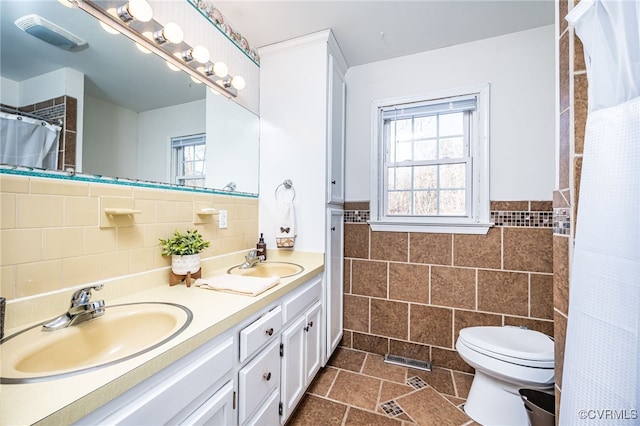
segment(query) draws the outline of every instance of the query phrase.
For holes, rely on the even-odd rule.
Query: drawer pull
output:
[[[312,320],[309,324],[309,327],[313,327],[313,322]]]
[[[269,381],[271,378],[271,372],[266,372],[268,373],[264,373],[263,376],[264,380]]]
[[[273,334],[274,330],[273,328],[268,328],[270,329],[266,330],[266,334],[270,336]]]
[[[304,331],[307,332],[309,331],[309,326],[305,326],[307,327],[304,327]]]

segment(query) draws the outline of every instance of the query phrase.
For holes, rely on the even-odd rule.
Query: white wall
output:
[[[14,106],[18,106],[19,100],[19,83],[9,79],[0,76],[0,103],[7,105]]]
[[[94,174],[116,177],[133,177],[132,170],[136,170],[137,160],[137,140],[138,114],[133,111],[112,103],[87,95],[85,99],[85,117],[84,128],[85,132],[84,143],[84,172]]]
[[[555,184],[555,59],[554,26],[546,26],[530,30],[350,68],[346,75],[347,88],[345,182],[345,198],[350,201],[370,200],[370,190],[371,124],[371,104],[374,100],[426,93],[444,89],[491,84],[491,175],[490,196],[491,200],[551,200]]]
[[[206,101],[206,109],[207,113],[206,122],[207,143],[206,186],[212,188],[222,189],[231,181],[235,182],[237,191],[253,193],[258,193],[259,169],[259,117],[239,105],[229,101],[224,97],[207,90]]]

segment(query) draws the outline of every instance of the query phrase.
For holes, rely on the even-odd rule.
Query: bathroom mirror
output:
[[[259,118],[235,102],[216,94],[181,71],[170,70],[165,61],[153,54],[142,52],[135,43],[121,34],[108,34],[91,15],[77,8],[67,8],[57,1],[1,0],[0,5],[0,38],[1,42],[0,75],[0,103],[6,106],[21,107],[66,94],[77,99],[77,122],[73,131],[64,132],[68,141],[78,143],[77,157],[71,164],[84,174],[106,176],[161,183],[194,185],[213,189],[251,194],[258,194]],[[17,19],[32,14],[40,16],[87,42],[87,46],[65,50],[47,43],[19,29],[14,23]],[[206,142],[206,148],[198,150],[198,156],[204,153],[203,170],[206,179],[198,181],[179,181],[180,169],[180,142],[194,136],[202,136]],[[69,169],[67,159],[58,163],[60,169]]]

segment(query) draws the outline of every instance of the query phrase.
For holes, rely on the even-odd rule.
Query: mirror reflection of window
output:
[[[183,186],[198,187],[205,187],[206,142],[206,133],[176,137],[171,138],[173,173],[174,179],[173,183]]]

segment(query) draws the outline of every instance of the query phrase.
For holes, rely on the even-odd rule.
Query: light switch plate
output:
[[[219,213],[219,217],[218,224],[220,229],[225,229],[228,227],[228,223],[227,210],[220,210]]]

